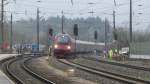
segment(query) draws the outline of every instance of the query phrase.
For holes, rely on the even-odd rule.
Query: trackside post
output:
[[[74,28],[73,31],[75,38],[75,50],[74,48],[75,52],[75,58],[76,56],[76,42],[78,34],[78,24],[74,24]]]

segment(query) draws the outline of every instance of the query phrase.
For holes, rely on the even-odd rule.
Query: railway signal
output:
[[[96,41],[98,36],[97,35],[97,31],[95,31],[94,34],[94,38]]]
[[[52,46],[53,42],[53,36],[52,38],[53,34],[53,29],[51,27],[48,31],[49,35],[48,39],[49,51],[49,56],[53,56],[53,52],[52,54],[53,50],[52,52],[53,48]]]
[[[116,30],[116,28],[113,33],[114,37],[114,40],[118,40],[118,36]]]
[[[49,35],[52,36],[53,36],[53,29],[51,27],[49,30]]]
[[[78,24],[74,24],[74,28],[73,31],[75,38],[75,57],[76,55],[76,41],[78,34]]]
[[[78,36],[78,24],[74,24],[74,31],[73,32],[75,36]]]

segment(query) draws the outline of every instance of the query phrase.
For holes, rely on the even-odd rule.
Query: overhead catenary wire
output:
[[[70,10],[63,10],[68,12],[65,13],[68,14],[66,13],[70,14],[68,13],[73,14],[78,14],[79,13],[83,15],[84,14],[88,12],[81,13],[83,12],[80,11],[85,11],[90,9],[87,9],[92,7],[90,5],[90,7],[83,9],[82,9],[78,11],[74,12]],[[24,7],[25,6],[38,7],[36,5],[23,3]],[[58,11],[56,9],[49,8],[45,7],[40,7],[39,5],[39,8],[45,9],[49,9],[53,11]],[[129,4],[127,3],[124,3],[117,5],[117,7]],[[110,8],[109,10],[109,6],[107,10],[107,8],[104,8],[102,12],[104,11],[111,10],[113,9]],[[137,1],[133,1],[136,2],[141,1],[139,0],[135,0]],[[48,13],[52,13],[54,12],[50,12]],[[99,4],[101,3],[96,3]],[[57,12],[57,14],[58,13],[60,12]],[[61,10],[57,9],[59,10],[59,11]],[[96,11],[95,13],[97,13]]]
[[[89,6],[88,4],[86,7],[87,2],[83,5],[86,5],[84,7],[86,8],[81,9],[83,8],[74,9],[64,10],[64,14],[67,16],[68,15],[74,15],[75,16],[80,15],[84,16],[82,15],[88,15],[88,13],[91,9],[91,7],[97,6],[95,7],[99,6],[101,8],[100,12],[98,9],[98,11],[94,11],[96,16],[97,15],[99,15],[97,14],[102,15],[110,16],[113,15],[109,12],[113,10],[112,9],[110,6],[107,6],[108,4],[104,8],[100,6],[100,4],[104,4],[103,1],[105,0],[98,2],[94,2],[97,4],[95,5]],[[44,13],[48,15],[49,14],[51,14],[56,15],[54,14],[58,15],[62,15],[60,14],[60,10],[58,9],[51,8],[47,7],[39,6],[40,9],[45,9],[48,11],[46,13],[41,11],[41,14],[45,15],[44,14]],[[35,7],[36,8],[37,7],[36,4],[26,3],[26,1],[25,1],[19,6],[24,6]],[[118,8],[124,6],[128,6],[129,4],[129,2],[124,2],[122,3],[118,3],[116,4],[116,8]],[[27,10],[28,15],[33,15],[36,14],[32,12],[34,11]],[[127,13],[120,13],[116,12],[116,15],[122,16],[123,15],[127,15]],[[141,0],[133,0],[133,4],[139,2],[143,0]],[[74,0],[74,7],[76,4],[80,4],[81,3],[76,3]],[[53,2],[51,3],[55,3],[57,2]],[[138,17],[136,16],[135,16],[133,17]],[[58,3],[60,3],[59,1]]]

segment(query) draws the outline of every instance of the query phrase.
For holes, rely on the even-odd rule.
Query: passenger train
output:
[[[75,40],[70,36],[67,34],[59,34],[54,37],[52,46],[53,50],[53,55],[57,57],[64,57],[68,55],[68,54],[75,53],[75,52],[78,53],[83,53],[90,52],[96,49],[97,50],[103,50],[104,48],[104,43],[86,42],[88,41]]]

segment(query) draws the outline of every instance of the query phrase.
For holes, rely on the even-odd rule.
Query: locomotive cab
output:
[[[65,34],[61,34],[63,35],[59,35],[55,37],[54,44],[53,43],[54,55],[56,55],[63,56],[70,53],[72,48],[72,42],[70,36]]]

